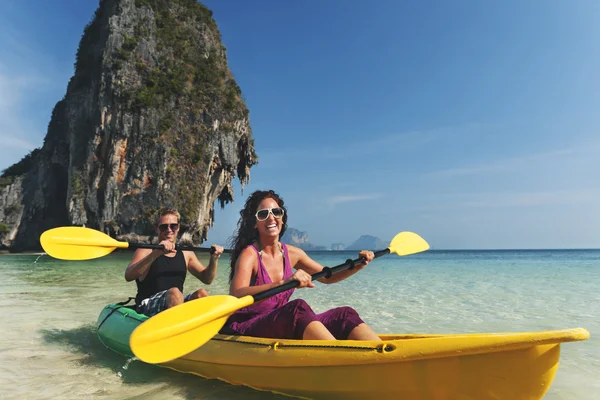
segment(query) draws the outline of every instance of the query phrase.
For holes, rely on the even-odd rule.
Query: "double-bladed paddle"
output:
[[[161,249],[164,247],[158,244],[148,244],[118,241],[99,231],[83,227],[69,226],[54,228],[43,232],[40,238],[40,242],[45,252],[54,258],[66,260],[87,260],[102,257],[111,253],[116,249],[138,248]],[[214,247],[206,248],[187,246],[176,246],[176,249],[184,251],[214,252]],[[224,252],[231,252],[229,249]]]
[[[209,341],[222,328],[229,316],[236,311],[259,301],[297,286],[300,282],[293,280],[283,285],[252,295],[248,295],[241,298],[227,295],[220,295],[210,296],[190,301],[168,309],[150,318],[137,327],[132,333],[130,339],[130,347],[137,358],[148,363],[161,363],[170,361],[189,353]],[[402,256],[418,253],[429,249],[428,243],[417,234],[410,232],[401,232],[394,237],[387,249],[375,251],[375,258],[392,253]],[[321,271],[311,275],[313,281],[353,267],[365,259],[358,258],[330,268],[326,267]]]

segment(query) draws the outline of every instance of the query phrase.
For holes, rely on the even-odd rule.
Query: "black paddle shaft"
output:
[[[209,248],[205,248],[189,246],[176,246],[176,250],[181,251],[187,251],[210,252],[212,255],[215,251],[214,245]],[[129,243],[129,248],[135,249],[136,248],[159,249],[165,248],[159,244],[151,244],[133,243]],[[231,253],[231,249],[225,249],[223,253]]]
[[[344,263],[334,267],[324,267],[322,271],[311,275],[313,282],[324,277],[328,278],[336,273],[348,269],[352,269],[355,265],[366,261],[363,257],[354,260],[350,259],[346,260]],[[282,292],[298,286],[300,282],[296,280],[293,280],[278,287],[261,292],[252,296],[255,302],[262,300]],[[391,249],[387,248],[387,249],[378,251],[374,253],[374,258],[389,254]]]

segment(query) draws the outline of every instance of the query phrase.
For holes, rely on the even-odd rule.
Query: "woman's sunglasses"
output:
[[[255,215],[257,220],[259,221],[263,221],[267,219],[270,213],[276,218],[278,219],[283,217],[284,213],[284,212],[283,208],[273,208],[269,209],[266,209],[258,210],[256,214]]]
[[[161,224],[158,226],[161,232],[166,232],[169,227],[173,232],[177,230],[179,226],[179,224],[177,223],[173,223],[169,224]]]

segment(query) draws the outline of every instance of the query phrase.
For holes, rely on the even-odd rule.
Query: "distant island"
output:
[[[355,250],[376,249],[384,249],[387,245],[382,240],[377,237],[369,235],[362,235],[350,245],[346,246],[342,243],[337,242],[328,247],[314,244],[310,242],[308,233],[291,227],[288,227],[281,240],[282,242],[287,243],[307,251],[325,251],[329,250],[334,251]]]
[[[311,243],[310,244],[307,232],[301,231],[294,228],[288,227],[285,232],[281,239],[282,242],[287,243],[305,250],[311,251],[328,250],[325,246],[318,246]]]
[[[344,249],[347,250],[361,250],[382,249],[388,247],[382,240],[377,237],[369,235],[362,235],[355,241]]]
[[[345,245],[342,243],[334,243],[330,246],[330,250],[335,251],[341,251],[345,250]]]

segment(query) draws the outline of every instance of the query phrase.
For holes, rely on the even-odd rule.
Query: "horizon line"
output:
[[[431,248],[421,253],[436,251],[563,251],[600,250],[600,247],[596,248],[590,247],[586,247],[578,248],[575,247],[571,248],[446,248]],[[303,250],[309,252],[340,252],[355,251],[359,249],[339,250],[333,250],[326,249],[322,250]]]

